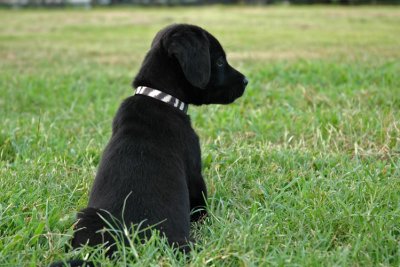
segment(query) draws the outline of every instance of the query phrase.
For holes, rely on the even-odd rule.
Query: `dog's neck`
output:
[[[137,88],[140,86],[144,86],[161,90],[165,93],[175,97],[188,104],[192,104],[194,99],[195,100],[199,98],[191,95],[195,94],[195,90],[191,90],[191,85],[186,80],[179,65],[163,51],[160,49],[151,49],[146,56],[138,73],[133,82],[133,87]]]
[[[188,104],[182,101],[177,98],[156,89],[144,86],[138,86],[136,90],[135,94],[144,95],[161,101],[185,113],[186,115],[188,108]]]

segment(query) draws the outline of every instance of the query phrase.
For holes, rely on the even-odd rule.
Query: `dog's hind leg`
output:
[[[88,207],[80,211],[77,216],[78,221],[75,226],[75,232],[71,244],[74,249],[86,244],[93,247],[97,245],[104,244],[107,246],[108,250],[107,254],[110,255],[114,252],[113,247],[115,240],[111,234],[104,230],[113,227],[117,227],[116,223],[112,219],[110,215],[106,212],[95,208]]]
[[[109,222],[110,217],[108,213],[104,211],[97,209],[89,207],[80,211],[77,216],[78,221],[75,226],[75,230],[73,238],[71,242],[71,246],[75,249],[84,245],[94,246],[104,244],[107,246],[107,255],[111,256],[115,249],[114,247],[115,241],[111,235],[107,232],[101,230],[108,228],[112,225],[113,227],[114,222]],[[73,259],[65,262],[65,263],[61,261],[51,264],[50,267],[63,267],[61,266],[76,267],[82,266],[89,267],[99,266],[101,265],[79,259]],[[107,222],[111,224],[109,225],[107,223]]]

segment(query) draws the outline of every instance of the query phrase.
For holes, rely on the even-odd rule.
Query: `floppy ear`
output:
[[[185,31],[180,32],[176,32],[165,38],[164,42],[164,46],[169,56],[175,57],[179,63],[186,78],[192,85],[204,90],[210,79],[211,72],[209,46],[209,41],[203,32]]]

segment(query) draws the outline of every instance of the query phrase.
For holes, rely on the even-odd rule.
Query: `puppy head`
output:
[[[226,59],[226,55],[222,47],[215,37],[201,28],[193,25],[181,24],[174,24],[163,29],[156,35],[140,71],[134,82],[135,87],[142,85],[153,86],[158,89],[166,91],[186,102],[198,105],[216,103],[225,104],[230,103],[242,95],[247,84],[247,79],[239,72],[230,66]],[[156,80],[164,79],[164,84],[156,85]],[[152,77],[149,77],[151,72]]]
[[[210,80],[211,68],[210,63],[209,42],[204,30],[196,26],[182,25],[172,25],[157,34],[152,43],[152,48],[156,46],[159,42],[170,58],[175,58],[179,64],[183,74],[188,82],[195,87],[200,89],[204,89]]]
[[[211,72],[210,79],[204,91],[201,92],[203,104],[217,103],[222,104],[227,104],[232,102],[243,94],[248,82],[248,81],[244,75],[229,65],[224,50],[216,38],[207,32],[207,36],[210,44],[209,50],[210,56],[210,62]]]

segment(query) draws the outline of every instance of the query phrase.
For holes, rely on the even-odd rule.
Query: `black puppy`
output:
[[[186,112],[189,103],[197,105],[214,103],[229,104],[242,95],[248,82],[246,78],[228,64],[224,50],[216,39],[200,27],[183,24],[176,24],[161,30],[156,36],[133,83],[137,94],[126,99],[120,107],[114,119],[112,136],[104,152],[90,196],[88,207],[78,213],[78,220],[71,246],[75,248],[87,243],[92,246],[107,242],[111,246],[115,242],[112,237],[99,231],[107,226],[103,220],[110,214],[127,225],[153,226],[166,236],[170,244],[188,252],[190,221],[196,221],[205,216],[205,201],[207,194],[206,186],[201,173],[201,158],[199,140],[191,125],[190,119]],[[70,265],[81,265],[82,261],[71,261]]]

